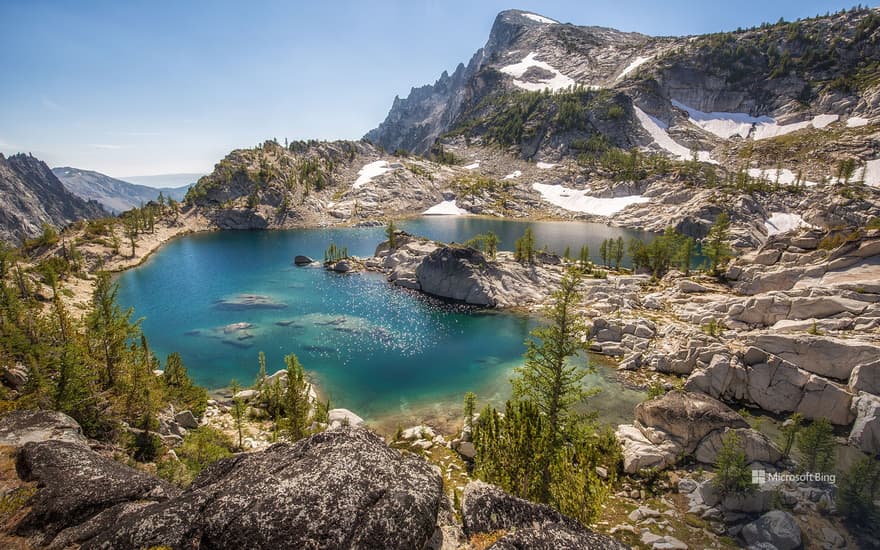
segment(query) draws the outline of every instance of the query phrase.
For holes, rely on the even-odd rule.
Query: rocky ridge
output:
[[[67,190],[85,200],[98,202],[107,210],[113,214],[117,214],[145,204],[158,198],[160,190],[147,186],[135,184],[108,176],[94,171],[79,169],[65,166],[53,168],[52,172],[61,182]],[[169,199],[167,191],[164,196]]]
[[[21,245],[26,239],[35,238],[42,234],[44,224],[57,230],[77,220],[82,219],[105,217],[107,213],[98,203],[86,201],[67,191],[45,163],[29,155],[19,154],[7,158],[0,154],[0,228],[0,240],[15,245]]]

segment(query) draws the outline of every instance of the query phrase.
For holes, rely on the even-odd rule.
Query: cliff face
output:
[[[66,190],[62,184],[45,163],[29,155],[19,154],[6,158],[0,153],[0,240],[19,245],[26,239],[36,237],[42,233],[44,224],[59,228],[77,220],[107,216],[109,214],[97,203],[83,200]]]

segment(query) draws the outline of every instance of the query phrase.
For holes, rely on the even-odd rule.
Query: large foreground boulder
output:
[[[57,440],[86,445],[86,440],[79,425],[74,419],[63,413],[55,411],[29,410],[15,410],[0,417],[0,445],[16,446],[22,446],[30,442],[39,442],[51,440]]]
[[[261,549],[294,548],[422,548],[434,532],[442,495],[442,478],[427,462],[415,456],[402,454],[388,447],[381,438],[364,428],[344,427],[315,435],[292,444],[277,444],[260,453],[243,454],[211,464],[179,498],[118,514],[111,529],[101,531],[84,542],[83,548],[140,548],[158,546],[178,548],[238,548]]]
[[[100,455],[81,444],[69,441],[49,440],[27,443],[19,452],[16,464],[17,473],[22,480],[36,483],[39,488],[30,504],[30,510],[15,528],[16,534],[28,537],[37,545],[49,543],[61,530],[75,526],[118,504],[135,501],[162,501],[177,495],[179,491],[163,481]]]
[[[595,533],[581,526],[574,520],[545,505],[537,504],[511,496],[498,487],[479,481],[473,481],[465,487],[462,500],[462,517],[465,533],[470,537],[475,535],[503,531],[508,532],[490,548],[496,549],[565,550],[571,549],[620,550],[630,548],[611,537]]]

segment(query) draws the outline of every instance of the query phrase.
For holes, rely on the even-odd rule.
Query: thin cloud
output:
[[[144,131],[125,131],[121,132],[107,132],[108,135],[124,136],[131,137],[151,137],[160,136],[163,134],[160,132]]]
[[[114,150],[118,150],[127,148],[127,146],[114,144],[90,144],[89,146],[97,149]]]
[[[61,105],[55,102],[48,97],[44,95],[41,97],[41,101],[44,107],[48,108],[48,109],[60,112],[64,112],[66,110]]]

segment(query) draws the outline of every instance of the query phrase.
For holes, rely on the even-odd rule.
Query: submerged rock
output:
[[[285,303],[276,301],[268,296],[252,294],[241,294],[236,296],[219,300],[215,302],[216,309],[234,310],[257,309],[283,309],[289,306]]]

